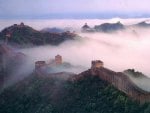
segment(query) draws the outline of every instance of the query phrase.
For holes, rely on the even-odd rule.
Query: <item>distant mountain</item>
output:
[[[82,27],[81,31],[84,32],[103,32],[107,33],[108,32],[112,32],[125,29],[125,27],[122,23],[118,22],[116,23],[104,23],[99,25],[95,25],[94,29],[93,27],[92,29],[91,27],[87,25],[87,23]]]
[[[41,30],[41,32],[45,32],[54,33],[58,33],[67,32],[64,30],[59,28],[53,27],[55,28],[45,28]]]
[[[91,28],[86,22],[86,24],[82,26],[81,31],[84,32],[92,33],[95,32],[102,32],[107,33],[114,32],[119,30],[123,30],[128,28],[131,27],[139,27],[146,28],[150,28],[150,23],[147,23],[147,19],[146,21],[143,21],[136,24],[131,25],[127,26],[129,25],[124,25],[120,22],[114,23],[103,23],[99,25],[95,25],[94,28]],[[133,32],[135,32],[134,30]]]
[[[25,23],[21,23],[20,25],[15,24],[11,26],[6,28],[0,32],[0,40],[10,44],[27,45],[41,45],[48,44],[57,45],[67,40],[73,40],[76,35],[77,34],[72,33],[68,31],[68,32],[57,33],[41,32],[36,30],[29,26],[25,25],[23,24]]]
[[[87,23],[84,23],[86,24],[82,26],[81,31],[84,32],[92,32],[90,33],[95,32],[95,31],[96,30],[87,25]]]
[[[100,25],[96,25],[94,28],[95,30],[99,32],[99,31],[102,32],[110,32],[120,30],[125,29],[124,25],[119,22],[115,23],[104,23]]]
[[[146,27],[144,28],[150,27],[150,24],[145,21],[138,23],[132,26],[141,27]]]

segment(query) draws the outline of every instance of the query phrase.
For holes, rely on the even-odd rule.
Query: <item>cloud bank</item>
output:
[[[91,34],[85,33],[80,33],[81,39],[76,38],[78,39],[75,41],[68,41],[58,46],[45,46],[30,48],[25,49],[21,50],[20,51],[26,54],[30,59],[34,59],[31,61],[43,60],[47,60],[52,59],[55,55],[59,54],[63,56],[64,60],[65,61],[69,62],[75,65],[82,65],[86,67],[90,67],[91,60],[96,60],[98,59],[104,61],[105,65],[105,67],[107,67],[116,71],[122,71],[129,68],[134,68],[139,71],[141,71],[149,76],[150,76],[149,66],[150,62],[149,58],[150,56],[150,52],[149,54],[150,49],[149,45],[150,41],[149,34],[150,30],[144,29],[136,29],[136,34],[129,29],[129,30],[124,31],[120,31],[116,33],[112,34],[96,33]]]
[[[130,68],[134,68],[134,69],[142,72],[148,76],[149,78],[150,76],[150,70],[149,66],[150,62],[149,57],[150,59],[150,52],[149,54],[150,48],[150,29],[138,28],[130,28],[126,30],[116,32],[108,34],[104,33],[81,33],[80,30],[81,26],[86,22],[88,22],[90,26],[98,25],[99,24],[107,21],[108,22],[114,22],[118,21],[118,19],[123,23],[127,25],[129,25],[142,21],[142,19],[123,19],[115,18],[117,19],[103,20],[58,20],[44,21],[44,27],[41,20],[35,22],[31,21],[26,21],[30,25],[36,28],[37,29],[41,29],[46,26],[53,26],[62,28],[67,27],[72,27],[81,37],[77,37],[76,40],[71,41],[67,41],[58,46],[53,46],[49,45],[37,47],[23,49],[17,50],[27,55],[28,59],[25,66],[20,69],[25,71],[19,71],[18,73],[28,72],[28,74],[32,72],[34,69],[34,65],[35,61],[41,60],[48,61],[54,58],[54,56],[58,54],[62,55],[63,59],[63,61],[69,62],[74,65],[80,65],[86,67],[86,69],[90,68],[92,59],[93,60],[101,60],[104,62],[104,66],[115,71],[122,71]],[[78,73],[82,72],[80,70]]]

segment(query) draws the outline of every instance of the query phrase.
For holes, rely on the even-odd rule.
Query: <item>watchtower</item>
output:
[[[99,68],[103,67],[104,63],[100,60],[95,60],[91,62],[91,67],[92,69]]]
[[[55,56],[55,61],[56,65],[58,65],[62,64],[62,56],[58,55]]]

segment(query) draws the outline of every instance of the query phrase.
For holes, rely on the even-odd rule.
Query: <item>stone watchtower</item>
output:
[[[100,60],[95,60],[91,62],[91,73],[92,75],[96,75],[97,69],[99,69],[103,67],[104,63]]]
[[[58,55],[55,56],[55,61],[56,65],[58,65],[62,64],[62,56]]]
[[[87,24],[86,22],[84,26],[82,26],[82,31],[85,32],[89,30],[90,28]]]
[[[20,24],[20,27],[25,27],[24,23],[22,21]]]
[[[94,60],[93,62],[92,60],[91,67],[92,69],[96,68],[100,68],[104,66],[102,65],[104,65],[102,61],[98,60]]]

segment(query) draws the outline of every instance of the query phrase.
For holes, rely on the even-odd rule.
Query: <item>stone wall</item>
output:
[[[102,80],[106,81],[114,86],[121,91],[125,93],[134,100],[136,100],[141,103],[150,102],[150,93],[145,91],[141,89],[132,82],[128,76],[120,72],[118,72],[118,73],[102,67],[98,69],[91,69],[91,73],[93,76],[93,71],[95,72],[94,75],[95,77],[95,75],[99,76]]]

